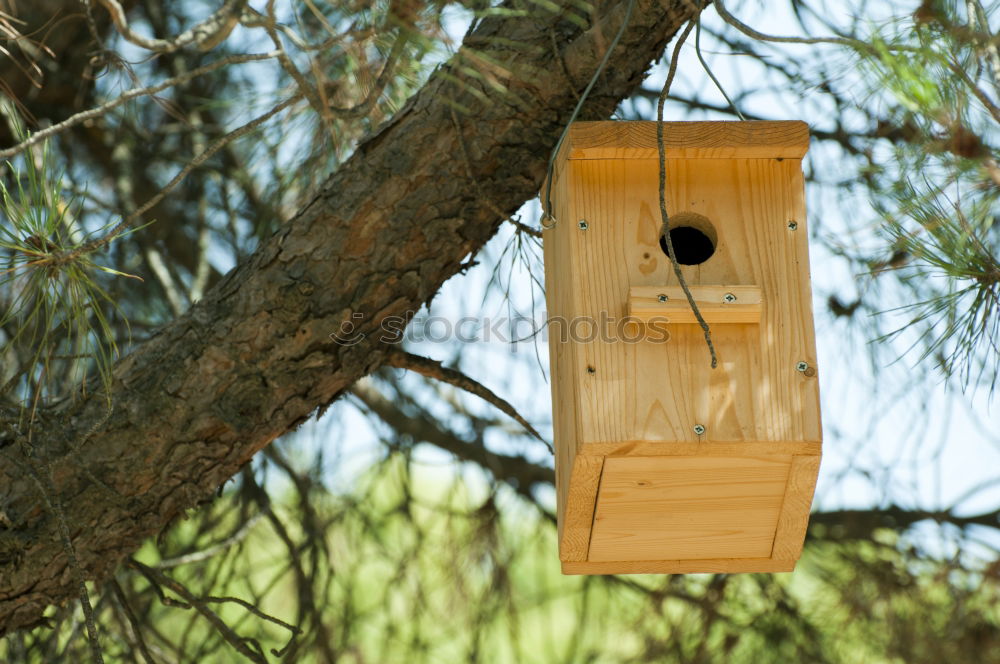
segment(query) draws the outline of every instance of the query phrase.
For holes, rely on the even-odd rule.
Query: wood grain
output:
[[[748,455],[753,456],[772,454],[795,455],[820,455],[822,446],[821,442],[799,441],[792,442],[778,441],[750,441],[728,442],[711,441],[691,442],[661,442],[631,441],[623,443],[586,443],[579,446],[577,454],[592,456],[734,456]]]
[[[694,324],[670,324],[668,340],[627,343],[627,334],[608,339],[586,335],[587,325],[578,324],[572,365],[556,367],[575,375],[579,442],[585,443],[637,441],[820,441],[818,381],[795,370],[799,360],[816,366],[810,297],[806,233],[801,199],[802,177],[797,160],[739,159],[735,160],[668,160],[668,207],[671,214],[689,210],[711,220],[719,238],[714,255],[704,264],[682,268],[690,286],[758,286],[761,290],[760,324],[717,324],[711,333],[719,356],[719,368],[712,370],[702,330]],[[678,287],[667,257],[660,251],[656,161],[630,158],[626,160],[570,160],[566,170],[569,201],[562,219],[587,219],[585,232],[572,224],[560,223],[552,233],[561,237],[548,281],[570,279],[563,311],[549,311],[575,321],[620,321],[626,319],[628,295],[633,287]],[[692,429],[696,423],[707,427],[701,438]],[[786,223],[794,218],[799,225],[793,232]],[[555,402],[567,406],[565,397]]]
[[[680,574],[703,573],[769,573],[790,572],[794,570],[796,560],[778,560],[767,558],[738,558],[730,559],[628,561],[610,562],[562,562],[561,567],[562,573],[567,575],[594,574],[608,575],[613,574]]]
[[[801,159],[809,148],[808,125],[799,121],[769,122],[706,121],[702,122],[665,122],[664,145],[667,158],[706,158],[723,159],[746,158],[778,158]],[[656,123],[649,121],[631,122],[575,122],[563,145],[560,156],[565,159],[658,159]]]
[[[762,309],[762,296],[760,287],[743,285],[719,285],[711,286],[699,285],[688,288],[702,316],[708,324],[759,323]],[[693,324],[698,322],[685,293],[680,286],[632,286],[629,291],[627,310],[627,315],[643,323],[658,321],[679,324],[684,323]],[[732,302],[728,301],[727,296],[733,298]]]
[[[808,525],[810,509],[819,469],[820,456],[793,456],[780,518],[777,526],[771,558],[783,560],[796,560],[800,556]]]
[[[553,408],[553,422],[557,500],[557,512],[558,534],[561,543],[564,529],[566,507],[569,499],[570,478],[579,445],[577,399],[577,380],[572,371],[554,370],[551,377],[552,403],[559,406]],[[566,233],[556,233],[554,227],[543,232],[544,262],[553,276],[546,282],[546,305],[550,314],[569,313],[572,309],[572,286],[575,278],[572,262],[561,259],[570,252],[569,242],[572,237]],[[575,344],[554,342],[549,344],[550,368],[577,366],[576,357],[578,350]],[[553,195],[556,202],[555,215],[561,219],[568,211],[567,179],[557,177],[553,184]]]
[[[801,550],[822,445],[816,373],[796,370],[800,361],[816,367],[801,159],[809,143],[805,124],[795,123],[667,123],[666,202],[669,215],[679,224],[685,215],[714,242],[715,251],[706,262],[680,268],[709,325],[720,363],[712,370],[704,339],[660,244],[655,123],[581,123],[573,127],[556,166],[553,190],[557,223],[544,237],[557,466],[561,555],[566,573],[613,573],[790,570]],[[589,542],[586,557],[579,552],[584,540]],[[591,516],[591,532],[582,532]]]
[[[590,543],[596,501],[604,464],[604,457],[584,456],[576,456],[572,469],[572,476],[566,501],[560,540],[560,560],[565,561],[582,561],[587,560]]]
[[[605,463],[600,485],[588,560],[595,562],[732,558],[770,558],[792,457],[776,455],[755,457],[680,456],[666,457],[608,457]]]

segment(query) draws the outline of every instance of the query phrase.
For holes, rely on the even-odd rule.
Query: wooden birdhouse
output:
[[[669,122],[664,125],[666,200],[670,236],[689,289],[709,327],[719,363],[713,370],[704,334],[673,271],[661,232],[658,189],[659,165],[655,122],[580,122],[572,126],[557,157],[552,182],[553,226],[543,232],[555,433],[560,553],[563,573],[585,574],[791,571],[800,555],[820,461],[821,433],[801,160],[808,148],[808,127],[802,122]]]

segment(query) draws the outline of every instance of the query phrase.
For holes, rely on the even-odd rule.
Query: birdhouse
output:
[[[564,574],[586,574],[792,571],[801,552],[820,460],[821,432],[801,160],[808,149],[808,128],[803,122],[664,122],[665,195],[670,237],[689,292],[706,324],[718,359],[713,369],[705,335],[668,257],[659,208],[659,165],[655,122],[582,122],[573,124],[556,158],[552,178],[552,222],[543,235],[554,417],[560,557]]]

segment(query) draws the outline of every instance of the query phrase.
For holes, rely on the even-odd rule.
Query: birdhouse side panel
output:
[[[572,165],[563,163],[556,170],[553,183],[554,216],[559,222],[543,231],[543,247],[546,272],[546,336],[549,342],[550,380],[552,397],[557,501],[557,519],[561,559],[567,561],[585,561],[588,553],[591,526],[603,461],[603,456],[584,456],[578,454],[580,441],[579,383],[578,379],[580,347],[572,340],[578,332],[575,327],[577,266],[572,261],[578,239],[574,234],[575,202],[568,193],[573,175]]]

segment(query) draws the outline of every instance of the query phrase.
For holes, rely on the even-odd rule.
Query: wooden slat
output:
[[[820,462],[820,456],[793,456],[780,517],[778,523],[771,557],[777,560],[797,560],[801,554],[808,523],[810,509],[817,479]]]
[[[669,442],[631,441],[623,443],[584,443],[578,450],[579,455],[596,456],[725,456],[796,455],[820,455],[822,447],[821,441],[740,441],[736,442],[714,441],[706,441],[694,443],[684,442]]]
[[[550,354],[552,402],[563,406],[554,408],[553,419],[557,500],[557,522],[560,541],[563,533],[566,507],[569,501],[570,481],[579,444],[579,411],[572,406],[579,400],[577,378],[572,368],[577,365],[578,348],[573,344],[563,343],[549,343]],[[551,316],[572,316],[573,307],[573,292],[572,285],[576,279],[574,263],[564,258],[572,252],[572,235],[551,228],[543,232],[544,259],[549,277],[546,289],[546,304]],[[554,212],[559,219],[569,214],[571,201],[568,191],[568,178],[557,175],[553,183]]]
[[[664,145],[667,158],[704,158],[721,159],[744,158],[778,158],[801,159],[809,149],[808,125],[798,121],[776,122],[744,122],[707,121],[703,122],[664,122]],[[649,121],[630,122],[578,122],[573,124],[560,152],[560,159],[658,159],[656,123]]]
[[[580,455],[575,458],[563,519],[563,525],[559,548],[561,561],[583,561],[587,559],[595,508],[604,461],[603,457],[589,457]]]
[[[562,562],[562,573],[569,575],[591,574],[596,575],[627,574],[680,574],[703,573],[776,573],[794,571],[796,560],[776,560],[768,558],[745,558],[739,559],[669,560],[638,561],[588,562]]]
[[[760,287],[748,285],[696,285],[689,288],[702,317],[708,324],[759,323],[762,309],[762,296]],[[644,323],[661,322],[680,324],[693,324],[698,322],[681,286],[632,286],[629,291],[628,315]],[[728,294],[735,298],[731,303],[726,300]]]
[[[755,457],[608,457],[604,465],[587,560],[593,562],[730,558],[765,558],[770,557],[791,460],[789,456],[774,455]]]

